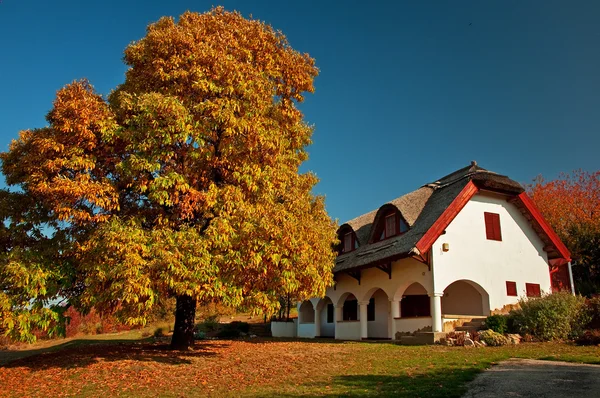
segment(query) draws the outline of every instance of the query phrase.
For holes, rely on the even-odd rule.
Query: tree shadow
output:
[[[272,397],[371,397],[437,397],[444,398],[461,397],[467,390],[467,384],[471,381],[481,372],[481,368],[469,368],[435,371],[413,376],[407,374],[401,375],[379,375],[369,374],[336,376],[328,385],[322,382],[309,385],[310,390],[318,390],[318,392],[305,393],[301,391],[289,393],[276,392],[260,395],[261,398]]]
[[[98,340],[74,340],[50,347],[30,350],[8,351],[0,353],[0,368],[10,368],[25,367],[35,371],[39,371],[54,368],[70,369],[86,367],[99,362],[113,362],[123,360],[130,360],[144,362],[155,362],[173,365],[179,365],[192,364],[192,358],[217,356],[215,345],[207,342],[197,344],[191,349],[187,351],[178,351],[169,349],[169,343],[157,342],[150,338],[141,341],[121,340],[102,341]],[[219,344],[220,348],[228,347],[226,344]]]

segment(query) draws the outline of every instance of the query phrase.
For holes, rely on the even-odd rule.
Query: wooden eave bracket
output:
[[[427,253],[421,254],[414,254],[410,257],[412,258],[426,265],[427,265],[429,271],[431,271],[431,265],[429,259],[430,258],[429,251],[425,252]]]
[[[392,264],[390,263],[385,263],[387,264],[377,265],[376,268],[388,274],[389,279],[392,279]]]
[[[361,271],[359,270],[355,271],[347,271],[348,275],[357,280],[359,285],[360,285],[361,281]]]

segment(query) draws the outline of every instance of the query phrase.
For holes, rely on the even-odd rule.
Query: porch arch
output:
[[[358,320],[358,300],[356,296],[351,292],[344,292],[340,297],[337,302],[336,306],[341,307],[341,320],[351,320],[355,321]]]
[[[376,287],[369,290],[365,296],[363,296],[363,302],[368,302],[367,309],[367,338],[373,338],[384,339],[390,337],[390,301],[386,292],[381,288]]]
[[[335,310],[333,302],[331,298],[326,296],[320,299],[316,307],[320,320],[317,335],[321,337],[335,337]]]
[[[395,297],[400,300],[400,318],[429,317],[431,316],[431,310],[429,293],[425,287],[420,282],[414,281],[401,286],[396,293]]]
[[[300,324],[307,323],[314,323],[315,319],[315,313],[313,305],[310,300],[305,300],[300,306],[298,312],[298,321]]]
[[[484,316],[490,315],[489,295],[483,287],[474,281],[463,279],[452,282],[444,289],[444,293],[441,299],[442,314],[447,315],[461,315]]]

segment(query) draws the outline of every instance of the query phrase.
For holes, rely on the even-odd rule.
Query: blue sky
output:
[[[187,10],[203,12],[218,4],[262,20],[283,31],[294,48],[315,58],[320,71],[315,91],[302,106],[307,121],[315,125],[314,144],[309,148],[310,159],[302,169],[314,171],[322,180],[314,191],[326,195],[330,215],[343,221],[371,210],[400,195],[477,160],[480,165],[526,183],[540,173],[552,180],[562,171],[600,169],[600,119],[600,1],[442,1],[438,2],[378,1],[163,1],[66,1],[1,0],[0,5],[0,150],[5,150],[21,129],[42,127],[56,91],[72,80],[87,77],[103,95],[123,81],[125,68],[121,60],[125,45],[144,36],[146,25],[165,15],[177,16]]]

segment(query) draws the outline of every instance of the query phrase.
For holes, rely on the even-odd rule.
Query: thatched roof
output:
[[[355,231],[359,245],[358,249],[338,256],[333,272],[337,272],[374,266],[400,258],[409,256],[414,250],[416,244],[449,206],[468,183],[472,181],[481,189],[516,195],[524,191],[521,185],[505,176],[486,170],[478,166],[475,161],[465,167],[409,193],[389,202],[378,209],[353,219],[342,225],[349,225]],[[373,227],[379,219],[380,208],[394,205],[410,227],[409,231],[396,237],[373,243],[368,243],[371,236]]]

